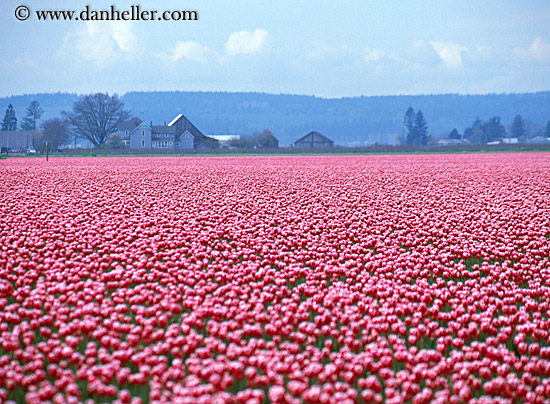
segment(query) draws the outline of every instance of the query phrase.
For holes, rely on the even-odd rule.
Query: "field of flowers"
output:
[[[0,161],[0,402],[57,403],[97,402],[118,403],[371,403],[550,402],[550,154],[528,154],[364,157],[102,158],[13,159]]]

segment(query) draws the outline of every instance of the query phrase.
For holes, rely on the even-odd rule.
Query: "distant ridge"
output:
[[[392,142],[404,131],[403,116],[409,106],[422,111],[428,122],[430,134],[441,137],[456,127],[461,133],[479,116],[483,120],[498,115],[506,127],[517,113],[530,122],[531,130],[535,132],[550,120],[550,92],[473,95],[448,94],[428,95],[367,96],[335,98],[325,98],[309,95],[274,94],[249,92],[207,92],[163,91],[124,93],[123,99],[127,107],[144,120],[161,124],[170,121],[179,113],[184,113],[204,134],[249,134],[269,127],[284,147],[313,130],[319,131],[334,140],[336,144],[352,146]],[[15,107],[18,123],[22,120],[26,107],[34,100],[39,101],[45,111],[42,120],[58,116],[62,110],[69,110],[79,95],[74,93],[39,93],[0,98],[0,111],[2,115],[10,102]]]

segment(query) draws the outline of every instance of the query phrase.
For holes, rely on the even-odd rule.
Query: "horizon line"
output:
[[[463,97],[472,96],[498,96],[521,95],[533,95],[550,93],[550,89],[545,90],[526,92],[504,92],[498,93],[494,92],[486,93],[429,93],[407,94],[389,94],[367,95],[343,96],[326,96],[310,94],[296,93],[274,93],[259,91],[238,91],[216,90],[133,90],[122,93],[112,92],[113,93],[105,92],[110,95],[115,95],[122,98],[128,94],[135,93],[195,93],[214,94],[218,93],[225,94],[249,94],[260,95],[283,96],[311,97],[314,98],[330,100],[362,98],[391,97],[419,97],[442,96],[459,96]],[[104,91],[95,91],[84,93],[65,91],[59,91],[55,92],[44,92],[30,93],[6,95],[0,96],[0,99],[4,99],[20,97],[29,97],[45,95],[74,95],[78,97],[97,93],[101,93]]]

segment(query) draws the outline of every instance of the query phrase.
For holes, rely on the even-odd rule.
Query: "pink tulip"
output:
[[[7,159],[1,169],[0,289],[0,402],[12,400],[16,387],[24,391],[26,401],[78,402],[86,392],[80,386],[124,404],[140,402],[126,388],[127,384],[148,386],[151,402],[206,403],[289,402],[372,402],[485,402],[497,398],[514,402],[544,402],[550,395],[548,332],[548,237],[550,229],[543,211],[550,201],[541,190],[550,187],[548,155],[542,154],[353,157],[163,158],[55,159],[47,163],[25,159]]]

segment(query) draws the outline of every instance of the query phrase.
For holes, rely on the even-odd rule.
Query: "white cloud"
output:
[[[349,48],[345,45],[335,46],[319,41],[313,43],[312,47],[305,52],[306,59],[313,61],[319,61],[328,59],[333,58],[341,58],[350,53]]]
[[[448,68],[460,68],[462,65],[462,52],[468,51],[468,48],[452,43],[441,41],[430,41],[430,44],[437,54]]]
[[[115,40],[117,44],[120,49],[128,54],[135,54],[138,49],[136,37],[134,33],[132,23],[124,21],[115,21],[110,24],[110,31],[111,37]]]
[[[550,44],[545,42],[542,37],[536,37],[532,43],[528,48],[517,48],[513,50],[512,55],[513,59],[518,62],[550,62]]]
[[[132,24],[127,22],[109,22],[87,21],[80,29],[75,32],[68,33],[64,40],[62,48],[62,52],[70,54],[76,53],[80,58],[93,63],[100,68],[114,63],[116,59],[122,56],[131,56],[136,54],[138,49],[136,37],[133,31]]]
[[[365,48],[364,60],[368,62],[376,62],[383,58],[385,55],[384,51],[377,49]]]
[[[196,42],[192,41],[177,41],[169,56],[173,61],[177,61],[181,59],[185,59],[195,61],[205,65],[213,54],[213,51],[208,48],[208,47]]]
[[[480,53],[485,53],[490,51],[490,48],[478,44],[475,46],[475,50]]]
[[[428,47],[427,43],[421,40],[414,40],[412,44],[412,47],[415,48],[426,48]]]
[[[232,33],[225,44],[225,50],[228,55],[233,56],[241,54],[254,54],[259,53],[264,50],[269,41],[270,36],[268,32],[262,29],[257,29],[252,32],[248,31],[241,31]]]

